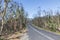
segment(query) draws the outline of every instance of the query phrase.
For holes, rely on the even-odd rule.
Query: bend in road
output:
[[[57,35],[47,32],[43,30],[39,30],[30,25],[28,25],[27,29],[28,27],[28,30],[29,40],[60,40],[60,35]],[[52,35],[52,36],[51,37],[51,35]]]

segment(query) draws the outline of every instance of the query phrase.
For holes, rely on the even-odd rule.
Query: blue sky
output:
[[[55,10],[60,9],[60,0],[13,0],[15,1],[23,4],[23,6],[26,12],[27,11],[29,14],[29,18],[33,18],[34,14],[36,14],[38,10],[38,7],[41,7],[41,9],[49,10],[50,9]],[[42,15],[43,15],[43,14],[42,13]]]

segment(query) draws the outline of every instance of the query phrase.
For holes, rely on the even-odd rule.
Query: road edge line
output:
[[[42,35],[43,36],[49,39],[50,40],[54,40],[54,39],[46,35],[41,32],[40,32],[34,28],[33,27],[29,27],[31,28],[35,31]]]

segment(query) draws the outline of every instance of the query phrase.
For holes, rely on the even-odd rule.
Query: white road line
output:
[[[54,39],[40,32],[36,29],[32,27],[29,28],[31,28],[35,31],[39,33],[41,35],[49,39],[50,40],[54,40]],[[29,24],[29,26],[30,26],[30,25]]]

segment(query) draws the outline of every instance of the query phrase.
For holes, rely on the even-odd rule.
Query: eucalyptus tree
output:
[[[58,9],[56,13],[57,17],[56,19],[58,20],[56,21],[58,26],[57,29],[60,30],[60,13]]]
[[[2,2],[2,0],[0,0],[0,18],[1,18],[3,17],[1,16],[2,14],[1,10],[2,11],[1,9],[2,5],[1,6]],[[0,28],[0,36],[1,34],[1,26]],[[0,20],[1,20],[2,19],[0,19]],[[0,25],[1,25],[1,24],[0,23]]]
[[[39,16],[38,22],[38,26],[40,26],[41,22],[40,23],[41,19],[40,20],[41,16],[42,12],[41,14],[41,9],[42,8],[38,7],[39,11],[38,9],[38,18]]]
[[[21,5],[19,5],[15,2],[11,0],[3,0],[4,2],[3,2],[3,9],[1,8],[2,6],[0,5],[0,9],[1,10],[0,13],[1,13],[1,15],[0,16],[2,17],[2,26],[0,27],[0,34],[2,34],[3,29],[5,29],[6,28],[6,30],[3,31],[10,31],[10,29],[13,29],[13,32],[15,30],[16,31],[17,30],[17,26],[18,26],[19,30],[23,28],[23,24],[25,24],[25,20],[27,15],[25,16],[24,14],[25,14],[25,12],[22,4]],[[6,24],[6,25],[8,25],[8,27],[6,26],[5,28],[4,25]],[[1,2],[2,0],[0,0],[0,4],[1,4]],[[1,15],[2,15],[2,16]],[[10,22],[10,23],[9,23]]]
[[[46,29],[47,25],[47,19],[48,21],[47,17],[48,19],[47,15],[47,11],[45,10],[43,10],[44,16],[46,18],[43,19],[44,23],[44,26]]]
[[[6,13],[6,8],[8,7],[8,3],[12,0],[4,0],[4,8],[2,14],[2,24],[0,32],[0,35],[3,29],[4,22],[4,18]],[[3,0],[1,0],[1,1],[2,1]]]

